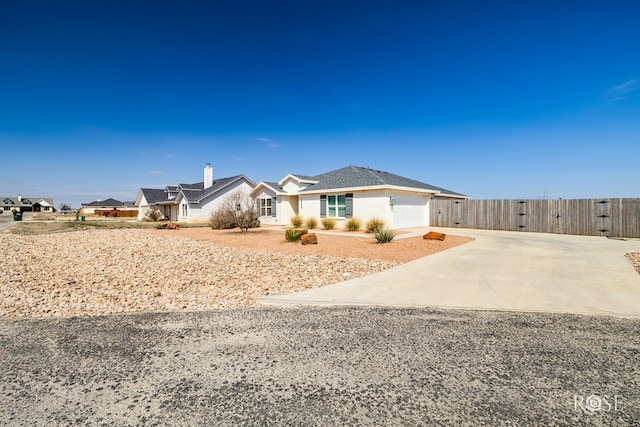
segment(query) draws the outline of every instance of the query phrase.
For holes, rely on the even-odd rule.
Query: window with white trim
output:
[[[268,217],[272,216],[272,199],[270,198],[261,198],[260,201],[260,216],[268,216]]]
[[[327,216],[335,218],[346,218],[346,195],[327,195]]]
[[[187,216],[188,212],[188,206],[185,202],[185,204],[182,204],[182,216],[185,217]]]

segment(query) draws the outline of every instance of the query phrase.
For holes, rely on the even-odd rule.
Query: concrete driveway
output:
[[[449,250],[425,257],[383,272],[333,285],[282,296],[270,296],[259,299],[259,303],[274,305],[374,305],[458,308],[606,315],[640,318],[640,276],[624,256],[627,252],[640,252],[640,239],[609,239],[602,237],[574,236],[550,234],[461,229],[430,228],[435,231],[474,237],[476,241]],[[415,230],[417,235],[424,233],[427,229]]]
[[[13,218],[13,214],[10,212],[5,212],[2,214],[0,214],[0,232],[1,232],[7,228],[8,228],[14,224]]]

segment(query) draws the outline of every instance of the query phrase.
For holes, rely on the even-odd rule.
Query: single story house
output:
[[[118,200],[111,198],[103,200],[98,199],[97,201],[86,203],[81,204],[80,212],[86,215],[90,215],[95,214],[96,211],[127,210],[134,210],[133,202],[122,202]]]
[[[429,226],[429,204],[431,199],[439,198],[456,199],[468,199],[465,195],[408,178],[386,172],[358,166],[349,166],[314,176],[289,174],[277,182],[260,182],[253,191],[252,196],[256,199],[261,224],[289,225],[291,217],[298,214],[305,219],[312,217],[319,219],[330,217],[336,219],[336,227],[342,228],[347,220],[354,217],[363,221],[363,225],[373,218],[382,219],[388,228],[397,229],[425,226]]]
[[[141,188],[134,204],[138,210],[138,219],[143,220],[151,209],[158,209],[169,221],[181,221],[186,222],[207,221],[213,213],[223,206],[228,196],[237,192],[249,195],[255,187],[255,183],[243,175],[214,179],[212,166],[208,162],[204,169],[204,181],[192,184],[180,184],[176,186],[168,186],[163,189]]]
[[[1,209],[6,212],[10,212],[14,210],[21,212],[55,212],[56,210],[54,207],[53,199],[49,198],[33,197],[23,197],[19,195],[16,197],[1,197]]]

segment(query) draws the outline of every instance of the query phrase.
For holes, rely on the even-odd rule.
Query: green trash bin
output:
[[[81,221],[85,221],[85,216],[79,216],[79,220]]]
[[[22,221],[22,212],[14,212],[13,215],[13,220],[16,221]]]

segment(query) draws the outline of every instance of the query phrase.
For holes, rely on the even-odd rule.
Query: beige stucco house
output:
[[[251,193],[257,202],[261,224],[289,225],[292,216],[299,215],[306,219],[312,216],[319,220],[328,217],[336,218],[337,227],[342,227],[349,218],[358,218],[365,222],[375,218],[382,219],[389,228],[396,229],[425,226],[429,226],[429,201],[434,198],[467,199],[465,195],[390,173],[357,166],[348,166],[343,168],[314,176],[295,174],[289,174],[277,182],[260,182]]]

